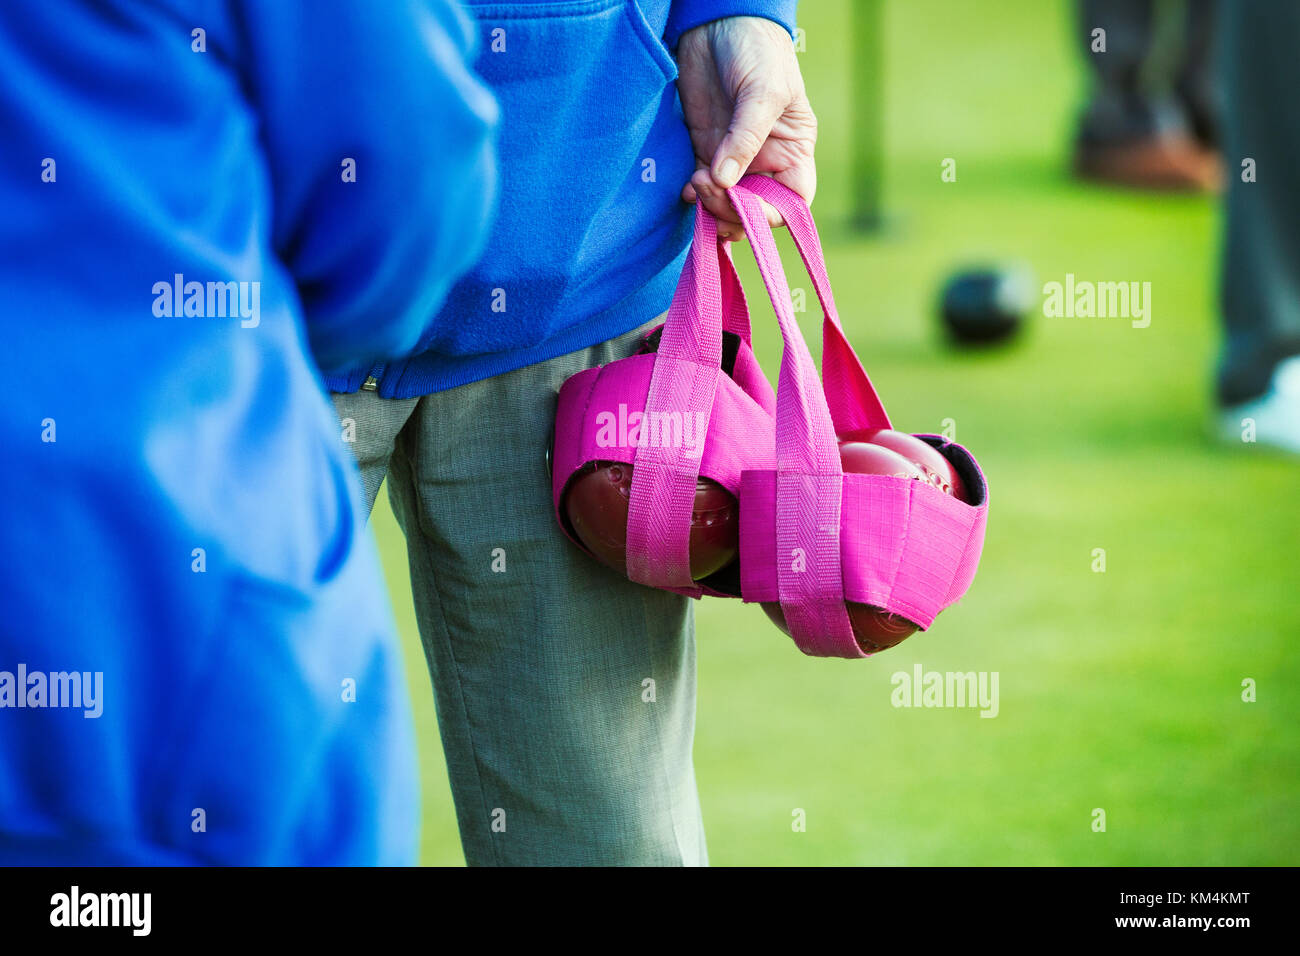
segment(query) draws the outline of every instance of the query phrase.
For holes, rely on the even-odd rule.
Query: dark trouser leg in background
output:
[[[1154,135],[1157,130],[1157,117],[1141,86],[1142,72],[1151,44],[1153,16],[1151,0],[1082,0],[1079,5],[1080,31],[1084,57],[1092,76],[1091,98],[1081,125],[1080,140],[1087,143],[1109,144]],[[1092,52],[1092,31],[1098,28],[1106,30],[1106,48],[1104,52]]]
[[[1293,102],[1300,85],[1300,4],[1255,0],[1235,0],[1221,8],[1221,66],[1226,106],[1223,119],[1225,158],[1229,184],[1222,266],[1221,302],[1225,328],[1225,340],[1218,373],[1218,398],[1223,405],[1236,405],[1264,394],[1279,361],[1300,353],[1300,182],[1295,164],[1300,160],[1300,116]],[[1255,182],[1242,182],[1242,161],[1254,160]]]
[[[1213,61],[1217,11],[1220,5],[1216,0],[1187,0],[1185,14],[1182,59],[1175,82],[1175,92],[1181,104],[1190,132],[1201,143],[1210,148],[1218,148],[1221,139],[1220,130],[1221,100],[1217,89],[1218,77]]]
[[[1138,189],[1201,191],[1216,188],[1222,179],[1221,165],[1215,152],[1195,137],[1199,129],[1212,125],[1212,88],[1205,80],[1211,9],[1207,0],[1191,0],[1175,9],[1157,6],[1150,0],[1081,0],[1079,7],[1079,37],[1091,75],[1090,100],[1081,118],[1075,148],[1075,171],[1086,179]],[[1093,51],[1093,31],[1105,30],[1105,49]],[[1175,31],[1168,11],[1184,18]]]

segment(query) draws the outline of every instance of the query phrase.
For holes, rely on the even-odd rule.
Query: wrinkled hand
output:
[[[682,34],[677,47],[678,88],[698,167],[681,194],[686,202],[701,201],[720,221],[720,233],[731,239],[744,235],[725,192],[747,172],[769,174],[811,203],[816,187],[814,152],[818,123],[809,103],[790,36],[779,23],[760,17],[731,17],[698,26]],[[778,212],[764,204],[771,225],[783,224]]]

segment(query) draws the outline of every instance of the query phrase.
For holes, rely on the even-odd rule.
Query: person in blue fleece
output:
[[[559,385],[581,369],[631,355],[644,331],[665,313],[681,269],[698,200],[740,230],[724,191],[749,170],[774,175],[811,201],[815,186],[813,148],[816,131],[791,40],[794,0],[588,0],[582,3],[468,1],[481,40],[476,66],[500,101],[500,207],[484,256],[450,291],[423,352],[405,361],[356,366],[328,377],[344,429],[360,464],[369,505],[387,475],[390,499],[406,536],[412,585],[465,856],[470,864],[706,864],[707,854],[691,756],[695,715],[693,614],[688,599],[631,583],[570,545],[555,524],[544,463]]]
[[[378,5],[345,0],[44,1],[0,4],[0,300],[5,304],[5,354],[19,378],[0,408],[0,445],[5,451],[0,520],[0,864],[400,864],[414,862],[419,812],[412,721],[387,598],[364,526],[360,488],[311,353],[329,366],[391,358],[420,348],[451,282],[473,262],[486,237],[494,178],[494,99],[465,64],[475,38],[468,20],[445,0],[404,0]]]

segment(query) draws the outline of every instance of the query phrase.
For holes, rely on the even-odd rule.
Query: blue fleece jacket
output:
[[[493,172],[493,100],[467,67],[473,28],[446,0],[5,0],[0,9],[0,278],[6,358],[13,371],[0,416],[0,864],[329,864],[413,862],[418,824],[416,773],[407,691],[353,464],[309,352],[338,363],[402,354],[422,340],[451,281],[473,262],[485,238]]]
[[[667,309],[689,242],[691,209],[679,197],[696,165],[675,88],[677,69],[671,53],[684,30],[727,16],[754,14],[793,28],[796,0],[466,0],[481,38],[476,68],[496,94],[501,110],[499,141],[500,199],[484,257],[451,291],[417,358],[373,367],[360,365],[326,376],[331,390],[353,392],[373,375],[382,396],[404,398],[438,391],[533,364],[625,333]]]

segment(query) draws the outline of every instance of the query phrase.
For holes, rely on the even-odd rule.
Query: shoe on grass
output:
[[[1217,155],[1188,136],[1181,134],[1158,134],[1123,142],[1101,143],[1079,142],[1075,149],[1074,166],[1076,175],[1083,179],[1123,187],[1152,190],[1192,192],[1216,191],[1221,187],[1223,179],[1222,163]]]
[[[1219,433],[1222,440],[1248,444],[1252,441],[1300,455],[1300,354],[1284,361],[1278,365],[1271,380],[1269,391],[1259,398],[1224,408],[1219,413]]]

